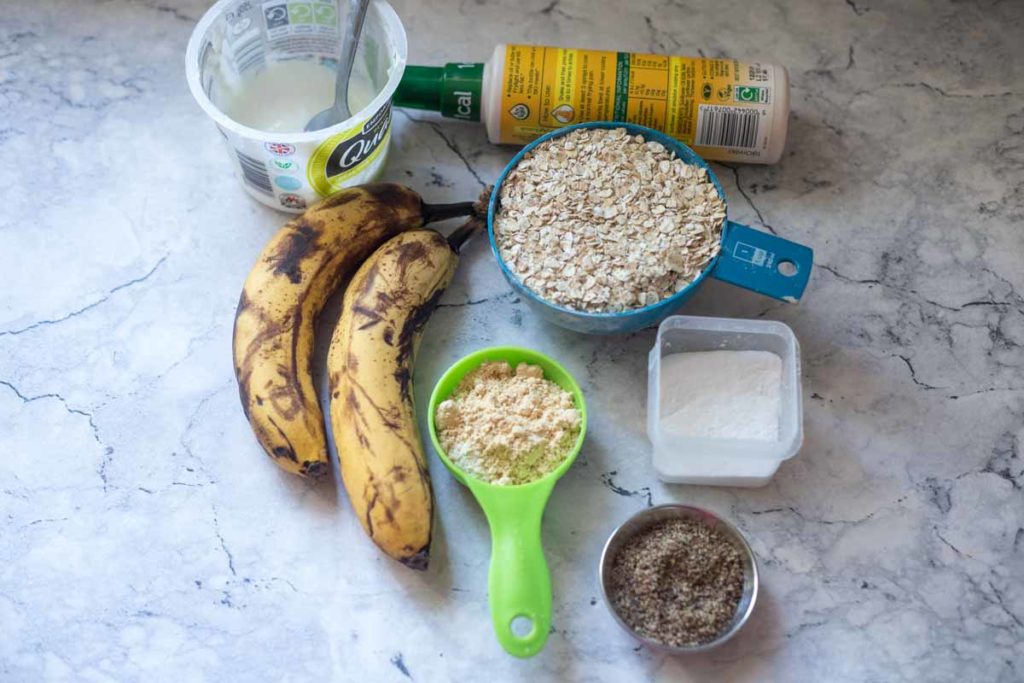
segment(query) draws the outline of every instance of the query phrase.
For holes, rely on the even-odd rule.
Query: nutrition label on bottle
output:
[[[707,158],[728,158],[757,157],[767,149],[773,125],[773,99],[776,95],[774,65],[729,60],[636,54],[618,52],[519,45],[507,45],[502,85],[501,138],[502,143],[524,144],[553,129],[579,122],[603,120],[622,121],[652,127],[679,139]]]

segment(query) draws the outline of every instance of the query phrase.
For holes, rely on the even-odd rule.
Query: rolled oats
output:
[[[580,129],[548,141],[529,152],[505,179],[500,192],[500,208],[494,223],[495,238],[503,260],[525,285],[544,299],[569,308],[590,312],[623,311],[656,303],[690,284],[719,251],[725,204],[704,169],[685,163],[662,145],[617,129]]]

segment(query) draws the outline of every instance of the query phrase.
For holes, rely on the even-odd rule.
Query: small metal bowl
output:
[[[676,504],[668,504],[646,509],[632,516],[612,532],[603,550],[600,561],[599,578],[604,602],[620,626],[641,643],[659,651],[671,654],[686,654],[703,652],[717,647],[730,639],[742,628],[752,613],[759,589],[758,569],[755,556],[747,541],[735,526],[710,511],[701,508]],[[718,530],[734,542],[742,556],[744,576],[743,591],[733,620],[727,629],[713,640],[701,644],[677,647],[664,644],[636,633],[617,612],[610,598],[608,582],[614,558],[626,542],[639,533],[662,521],[682,518],[695,519],[710,527]]]

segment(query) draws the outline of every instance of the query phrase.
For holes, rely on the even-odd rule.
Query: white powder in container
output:
[[[684,352],[664,356],[661,360],[661,428],[678,436],[778,441],[781,404],[782,365],[780,356],[766,351],[720,351]]]

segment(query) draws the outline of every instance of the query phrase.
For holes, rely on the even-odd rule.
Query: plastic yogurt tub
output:
[[[231,161],[246,190],[258,200],[274,208],[295,213],[343,187],[373,181],[384,168],[391,134],[392,97],[405,69],[407,54],[406,32],[393,8],[383,0],[374,0],[369,8],[353,71],[362,74],[375,94],[370,102],[345,121],[320,131],[280,133],[263,131],[238,123],[225,113],[226,104],[249,82],[269,66],[298,59],[335,69],[339,42],[338,0],[318,0],[314,3],[256,2],[249,0],[218,0],[199,21],[187,46],[186,75],[193,97],[214,122],[226,142]]]

